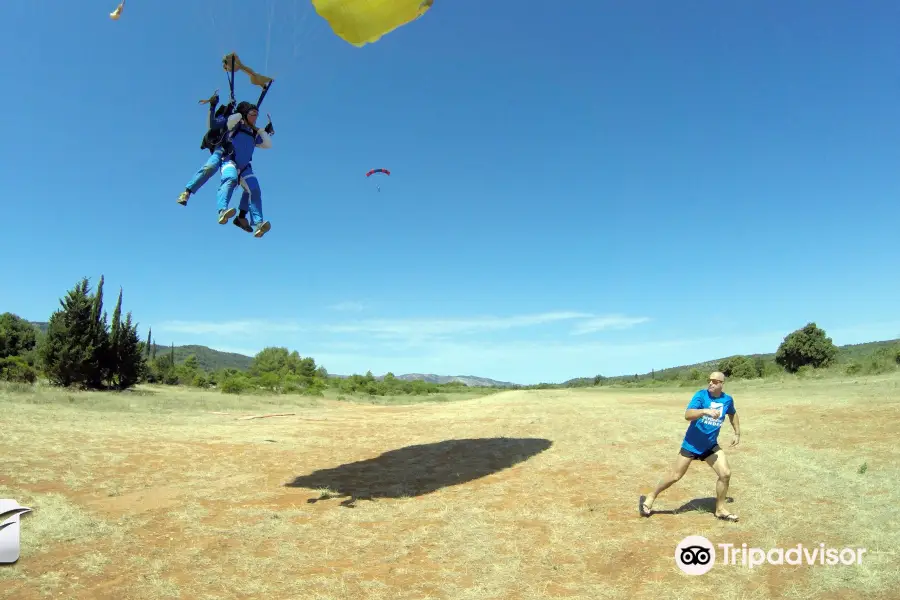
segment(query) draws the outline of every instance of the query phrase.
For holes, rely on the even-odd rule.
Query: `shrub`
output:
[[[20,383],[33,384],[37,379],[38,373],[24,358],[17,356],[12,356],[4,358],[0,358],[0,380],[15,383]]]

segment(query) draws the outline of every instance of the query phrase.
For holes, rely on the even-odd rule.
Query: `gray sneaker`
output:
[[[236,214],[237,210],[233,207],[226,210],[220,210],[218,213],[218,224],[224,224],[232,217]]]
[[[271,225],[269,221],[265,221],[257,226],[254,232],[254,237],[260,238],[271,229]]]

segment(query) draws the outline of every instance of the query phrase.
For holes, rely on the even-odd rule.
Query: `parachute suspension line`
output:
[[[312,26],[309,20],[314,11],[308,3],[301,17],[299,15],[299,3],[295,2],[292,7],[294,7],[291,32],[292,52],[292,64],[296,64],[297,59],[301,54],[301,46],[304,42],[297,38],[300,38],[311,45],[313,39],[320,34],[319,30],[311,33],[309,30]],[[304,61],[308,60],[311,53],[308,51],[302,54]]]
[[[269,74],[269,61],[271,44],[272,26],[274,18],[274,2],[270,6],[267,27],[266,45],[265,54],[265,61],[264,72]]]
[[[216,41],[215,44],[215,54],[219,56],[224,56],[231,52],[235,41],[235,37],[234,28],[229,26],[233,21],[233,7],[229,1],[222,2],[221,0],[205,0],[203,1],[212,7],[209,10],[209,17],[212,23],[212,28],[211,33]],[[232,63],[231,73],[229,73],[229,88],[231,92],[231,100],[234,101],[234,66]]]

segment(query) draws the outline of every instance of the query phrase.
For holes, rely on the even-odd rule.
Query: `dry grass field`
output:
[[[148,388],[118,395],[9,387],[0,389],[2,416],[0,498],[12,498],[35,510],[21,519],[22,554],[18,564],[0,567],[0,597],[21,600],[49,598],[108,600],[298,599],[473,600],[652,598],[801,599],[900,598],[900,376],[728,384],[742,423],[742,444],[729,450],[732,436],[727,420],[720,437],[733,469],[728,509],[740,516],[738,524],[716,520],[711,513],[716,480],[709,466],[694,462],[684,479],[661,495],[650,518],[640,518],[637,503],[673,461],[686,426],[682,415],[692,391],[598,389],[514,391],[444,402],[374,404],[298,397],[232,397],[210,392]],[[861,565],[764,565],[753,568],[720,564],[701,577],[683,574],[674,563],[675,546],[688,534],[765,549],[796,546],[865,547]],[[295,416],[239,421],[238,415],[295,411]]]

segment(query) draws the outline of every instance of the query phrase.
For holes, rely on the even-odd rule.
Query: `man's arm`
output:
[[[229,131],[234,129],[243,118],[240,113],[235,113],[228,117],[220,116],[213,119],[212,125],[211,129],[219,130],[227,127]]]
[[[701,397],[697,394],[690,401],[687,406],[685,414],[685,419],[689,421],[694,421],[704,416],[718,417],[718,411],[713,409],[703,409]]]
[[[731,446],[738,445],[740,438],[740,425],[738,415],[736,411],[728,414],[729,420],[734,430],[735,438],[732,442]]]
[[[262,149],[270,149],[272,146],[271,137],[263,128],[258,130],[257,142],[256,147]]]
[[[214,97],[210,99],[209,106],[208,124],[208,128],[212,128],[214,124],[216,117],[215,115],[218,104],[218,97],[214,95]]]
[[[718,417],[719,411],[716,409],[710,409],[688,408],[685,413],[685,419],[689,421],[694,421],[704,416],[709,416],[714,418]]]
[[[229,131],[232,130],[242,121],[243,117],[240,113],[235,113],[228,117],[225,123]]]

